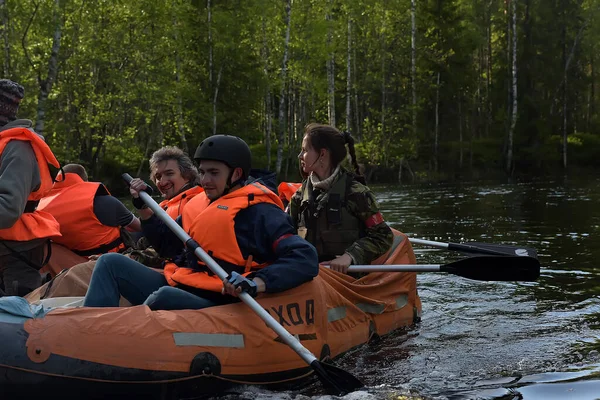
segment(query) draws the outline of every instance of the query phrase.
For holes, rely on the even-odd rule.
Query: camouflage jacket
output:
[[[333,240],[343,246],[341,253],[346,252],[351,256],[355,265],[362,264],[368,264],[389,250],[393,240],[393,233],[382,217],[375,197],[369,188],[354,179],[354,175],[342,168],[328,191],[313,189],[310,179],[305,180],[302,186],[293,196],[290,203],[289,212],[300,235],[302,230],[306,230],[305,238],[315,246],[319,252],[319,261],[328,261],[333,257],[341,255],[339,250],[332,254],[327,249],[327,244],[321,245],[324,241]],[[336,189],[342,192],[342,201],[333,202],[331,195]],[[333,215],[338,208],[342,208],[341,218],[354,220],[338,221]],[[347,231],[353,226],[354,236]]]

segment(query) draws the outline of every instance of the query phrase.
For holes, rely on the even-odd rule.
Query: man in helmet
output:
[[[133,304],[146,304],[152,309],[196,309],[233,302],[241,290],[253,295],[263,292],[279,292],[295,287],[312,279],[318,272],[317,254],[313,246],[296,235],[290,217],[283,211],[281,200],[269,189],[256,181],[247,182],[251,164],[251,154],[248,146],[239,136],[215,135],[204,140],[199,146],[194,156],[199,165],[200,181],[204,191],[188,203],[177,221],[191,237],[229,273],[230,278],[223,282],[192,254],[183,251],[183,243],[155,216],[142,217],[142,227],[147,238],[160,254],[179,254],[172,262],[165,265],[163,275],[121,255],[108,253],[99,258],[84,302],[84,306],[117,306],[120,294]],[[147,186],[141,181],[132,181],[130,190],[134,197]]]

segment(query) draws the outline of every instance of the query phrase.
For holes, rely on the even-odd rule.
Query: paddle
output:
[[[351,374],[333,365],[321,362],[291,334],[281,325],[249,294],[243,292],[239,294],[239,298],[257,314],[265,323],[313,369],[321,381],[332,394],[344,394],[358,389],[364,386],[358,379]],[[196,256],[201,260],[222,280],[228,278],[228,274],[201,248],[197,242],[193,239],[145,192],[140,192],[140,196],[157,217],[161,219],[176,236],[183,241],[187,248],[193,250]],[[125,173],[121,177],[129,184],[133,178],[129,174]]]
[[[537,253],[535,249],[524,247],[519,247],[504,245],[481,243],[474,242],[466,244],[462,243],[448,243],[425,240],[413,238],[409,238],[410,242],[412,243],[434,247],[455,251],[459,251],[465,253],[495,255],[500,255],[521,256],[537,258]]]
[[[351,265],[348,270],[350,272],[444,272],[475,280],[486,281],[536,281],[540,274],[540,264],[538,260],[532,257],[514,256],[475,256],[447,264],[441,265],[417,265],[413,264],[405,265]]]

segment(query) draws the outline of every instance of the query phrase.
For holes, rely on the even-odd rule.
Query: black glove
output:
[[[241,287],[243,292],[249,293],[248,294],[253,297],[256,297],[257,293],[257,286],[255,282],[234,271],[233,271],[228,279],[228,283],[232,284],[236,288]]]
[[[135,208],[139,210],[142,209],[148,208],[147,204],[143,201],[141,197],[133,197],[132,199],[132,203]]]

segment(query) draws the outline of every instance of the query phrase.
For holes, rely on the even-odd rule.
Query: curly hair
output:
[[[149,162],[150,166],[150,177],[153,182],[156,182],[155,175],[159,163],[166,161],[172,160],[176,161],[179,167],[182,177],[190,182],[199,184],[199,174],[197,169],[188,155],[182,150],[174,146],[165,146],[154,152],[151,157]]]

